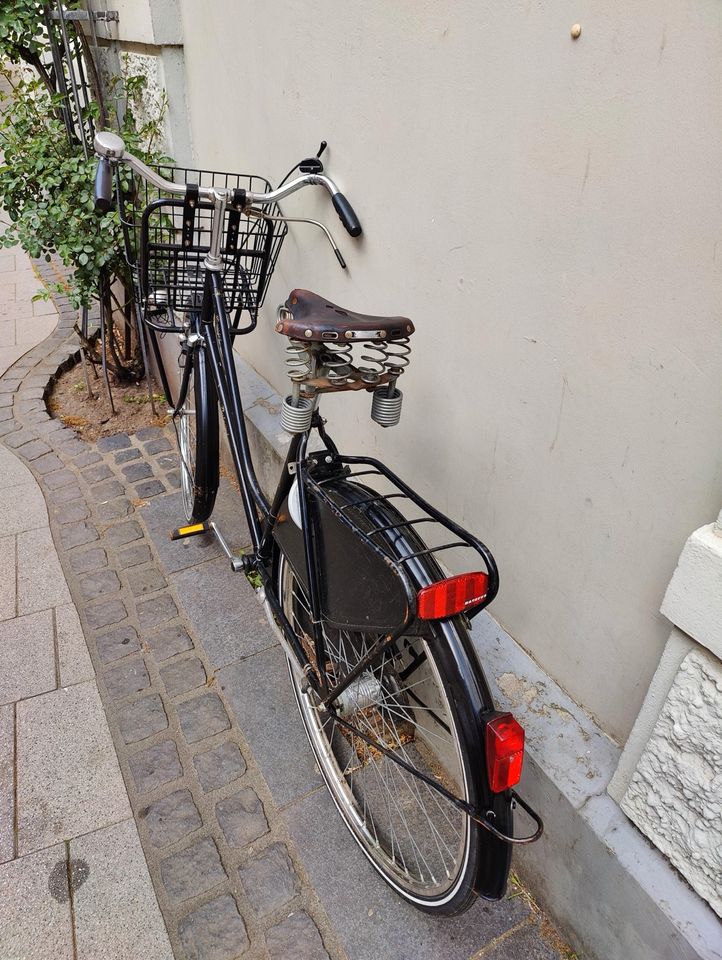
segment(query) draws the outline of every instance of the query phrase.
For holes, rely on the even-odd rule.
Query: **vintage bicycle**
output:
[[[386,429],[399,423],[403,396],[397,384],[409,362],[413,324],[408,318],[371,316],[344,309],[311,292],[294,289],[278,311],[275,330],[287,339],[290,391],[283,404],[280,423],[292,436],[276,491],[269,501],[258,482],[250,451],[233,351],[233,339],[253,332],[288,226],[279,203],[297,190],[316,185],[327,190],[344,227],[353,238],[362,230],[352,206],[324,171],[320,155],[298,163],[301,175],[274,189],[262,178],[175,167],[151,168],[126,151],[121,138],[108,132],[97,134],[96,207],[104,211],[117,201],[142,314],[177,431],[185,521],[172,536],[179,538],[210,532],[217,536],[234,569],[246,573],[286,654],[294,694],[315,758],[342,819],[374,868],[405,900],[430,913],[452,916],[465,910],[476,896],[498,900],[505,892],[513,845],[535,841],[543,830],[540,818],[515,791],[522,769],[525,734],[511,714],[498,711],[469,637],[470,619],[490,604],[498,590],[498,568],[488,547],[428,503],[378,459],[341,453],[327,432],[318,408],[322,395],[362,389],[371,392],[371,418]],[[236,557],[211,518],[219,482],[220,408],[252,542],[251,552]],[[158,339],[171,336],[177,344],[179,386],[172,387]],[[448,550],[474,557],[471,572],[451,575],[440,559]],[[530,836],[514,836],[513,814],[520,805],[535,823]],[[342,267],[346,264],[329,230],[320,223]]]

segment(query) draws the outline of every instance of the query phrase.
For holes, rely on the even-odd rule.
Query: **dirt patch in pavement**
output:
[[[119,383],[111,373],[110,382],[115,414],[111,407],[103,378],[95,380],[90,369],[92,399],[88,394],[82,366],[78,364],[61,374],[54,386],[48,401],[48,408],[51,414],[76,431],[82,439],[92,441],[118,433],[132,434],[142,427],[151,426],[163,426],[168,421],[165,398],[154,388],[154,399],[158,416],[154,416],[149,400],[146,382],[134,383]]]

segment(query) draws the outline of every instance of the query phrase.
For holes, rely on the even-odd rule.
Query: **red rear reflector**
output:
[[[479,604],[486,597],[488,582],[488,575],[482,572],[472,572],[452,577],[423,588],[419,592],[417,598],[417,614],[419,618],[429,620],[445,618],[464,611]]]
[[[511,713],[503,713],[488,722],[485,733],[487,770],[490,789],[496,793],[501,792],[516,785],[520,779],[522,771],[525,739],[524,730]]]

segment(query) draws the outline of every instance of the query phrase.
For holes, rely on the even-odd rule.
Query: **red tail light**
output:
[[[525,739],[524,730],[511,713],[501,713],[488,722],[485,733],[487,770],[490,789],[496,793],[501,792],[516,785],[520,779],[522,771]]]
[[[420,589],[417,598],[417,614],[419,618],[427,620],[440,619],[460,613],[479,604],[486,596],[488,584],[488,575],[482,572],[471,572],[449,578]]]

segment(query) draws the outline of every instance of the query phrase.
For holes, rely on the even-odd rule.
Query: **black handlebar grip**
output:
[[[332,200],[335,209],[343,225],[349,234],[353,237],[359,236],[362,232],[362,228],[354,210],[344,195],[340,192],[333,195]]]
[[[111,209],[113,195],[113,174],[111,165],[108,159],[100,157],[96,171],[94,192],[95,198],[95,210],[99,213],[104,213]]]

